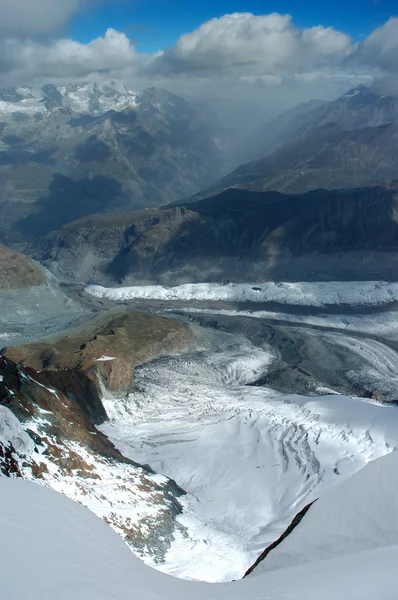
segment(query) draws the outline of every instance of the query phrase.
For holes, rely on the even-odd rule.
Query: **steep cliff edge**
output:
[[[18,347],[5,348],[0,356],[0,476],[23,478],[54,489],[87,506],[114,528],[134,551],[150,564],[162,562],[177,532],[189,541],[185,527],[176,520],[182,509],[179,498],[186,493],[173,481],[125,457],[95,425],[108,419],[101,400],[103,384],[113,391],[127,390],[132,387],[135,366],[163,354],[181,351],[191,342],[191,330],[180,322],[148,314],[117,309],[99,315],[80,327]]]
[[[189,210],[181,206],[157,210],[92,216],[75,222],[38,240],[31,248],[32,256],[61,277],[103,285],[160,284],[170,286],[191,282],[284,280],[305,281],[320,279],[345,280],[395,280],[397,270],[398,208],[397,181],[387,185],[334,191],[318,190],[302,195],[285,195],[275,192],[255,192],[238,189],[230,189],[214,197],[189,204]]]
[[[45,385],[60,390],[80,407],[93,423],[99,424],[105,421],[107,417],[101,401],[101,384],[103,383],[108,390],[114,392],[126,391],[133,386],[135,367],[149,361],[162,354],[183,350],[191,340],[191,333],[189,328],[181,322],[154,315],[132,311],[125,308],[117,308],[102,313],[83,325],[21,346],[8,347],[3,350],[3,357],[15,363],[35,371],[37,380]]]

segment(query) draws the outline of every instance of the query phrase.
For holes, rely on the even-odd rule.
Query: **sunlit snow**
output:
[[[134,299],[179,300],[197,300],[204,301],[209,300],[243,302],[274,302],[284,304],[319,307],[329,305],[374,306],[392,303],[398,299],[398,282],[391,283],[379,281],[355,282],[335,282],[305,282],[283,283],[267,282],[259,284],[238,284],[230,283],[225,285],[208,283],[187,284],[169,288],[159,285],[106,288],[96,285],[89,285],[84,289],[89,295],[118,301]]]

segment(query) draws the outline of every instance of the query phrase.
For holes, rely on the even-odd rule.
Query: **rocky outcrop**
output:
[[[0,290],[17,289],[40,285],[46,281],[44,274],[33,263],[28,257],[0,244]]]
[[[191,341],[191,331],[184,323],[155,315],[132,311],[125,308],[115,308],[98,316],[81,326],[17,347],[8,347],[3,350],[4,358],[35,372],[34,378],[43,385],[60,391],[79,406],[92,423],[98,424],[107,419],[101,400],[102,392],[101,387],[102,383],[111,392],[127,391],[133,387],[135,367],[149,361],[162,354],[167,354],[183,350]]]
[[[100,282],[125,281],[133,271],[137,274],[137,278],[151,280],[153,269],[162,270],[170,270],[175,259],[172,253],[172,247],[178,239],[179,235],[188,224],[192,225],[192,234],[196,228],[200,234],[203,230],[201,223],[202,219],[199,214],[179,207],[161,210],[153,209],[142,211],[134,211],[102,215],[96,214],[74,222],[57,231],[42,237],[29,248],[33,257],[37,258],[61,277],[74,280]],[[185,247],[188,252],[190,247],[200,236],[192,240],[185,236],[181,240],[181,250]],[[165,256],[166,249],[170,249],[170,256]],[[206,243],[206,239],[200,239]]]
[[[125,457],[93,424],[87,413],[62,389],[51,386],[45,372],[39,373],[30,367],[24,367],[3,356],[0,359],[0,476],[23,478],[54,489],[87,506],[117,531],[135,552],[150,562],[162,562],[177,530],[185,535],[185,529],[175,520],[182,510],[179,499],[185,492],[172,480],[156,475],[150,470]]]

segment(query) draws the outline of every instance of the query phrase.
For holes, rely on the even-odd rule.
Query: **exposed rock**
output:
[[[7,477],[14,477],[12,476],[22,477],[19,464],[16,455],[16,451],[12,444],[3,444],[0,440],[0,473]]]
[[[46,279],[43,273],[33,263],[28,257],[0,244],[0,290],[9,289],[15,289],[41,285]]]
[[[366,389],[365,391],[364,389],[360,395],[364,398],[372,399],[377,401],[381,403],[382,403],[386,402],[381,392],[377,390],[370,390]]]
[[[4,357],[29,369],[35,369],[35,379],[44,385],[60,390],[71,400],[76,402],[93,423],[98,424],[106,420],[106,414],[101,401],[101,382],[112,392],[128,391],[133,385],[135,367],[151,360],[160,355],[182,350],[191,342],[191,331],[184,323],[155,315],[132,311],[125,308],[115,308],[98,316],[81,326],[19,347],[8,347],[3,350]]]
[[[190,282],[219,281],[308,280],[319,278],[338,279],[394,279],[398,266],[397,252],[398,248],[398,186],[396,182],[388,185],[350,190],[332,191],[319,190],[303,195],[285,195],[275,192],[262,193],[231,189],[216,196],[190,204],[188,210],[182,206],[156,210],[93,216],[76,222],[43,238],[32,247],[32,255],[58,275],[104,285],[160,283],[167,286]]]
[[[123,456],[103,433],[99,431],[78,404],[60,389],[52,388],[44,373],[38,373],[30,367],[25,368],[2,356],[0,360],[0,476],[21,477],[52,488],[89,507],[114,528],[135,552],[150,562],[161,562],[174,538],[174,530],[186,531],[175,519],[182,510],[179,499],[185,492],[172,480],[155,475],[148,469]]]

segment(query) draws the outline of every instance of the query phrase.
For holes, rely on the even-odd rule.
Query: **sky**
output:
[[[129,36],[137,40],[137,47],[144,52],[154,52],[173,45],[181,34],[194,29],[212,18],[235,12],[249,12],[255,15],[261,15],[274,12],[293,15],[295,24],[300,27],[308,27],[320,24],[334,27],[345,32],[359,40],[368,35],[375,27],[383,25],[391,16],[398,15],[398,0],[335,0],[331,2],[322,0],[149,0],[126,0],[119,2],[114,0],[104,3],[92,10],[76,15],[69,28],[69,33],[76,39],[85,42],[103,35],[109,27],[126,31]]]
[[[0,0],[0,86],[87,80],[119,80],[132,90],[155,84],[180,94],[205,97],[210,96],[244,98],[273,109],[284,108],[313,98],[332,99],[359,84],[376,86],[385,93],[398,93],[398,0],[96,0]]]

